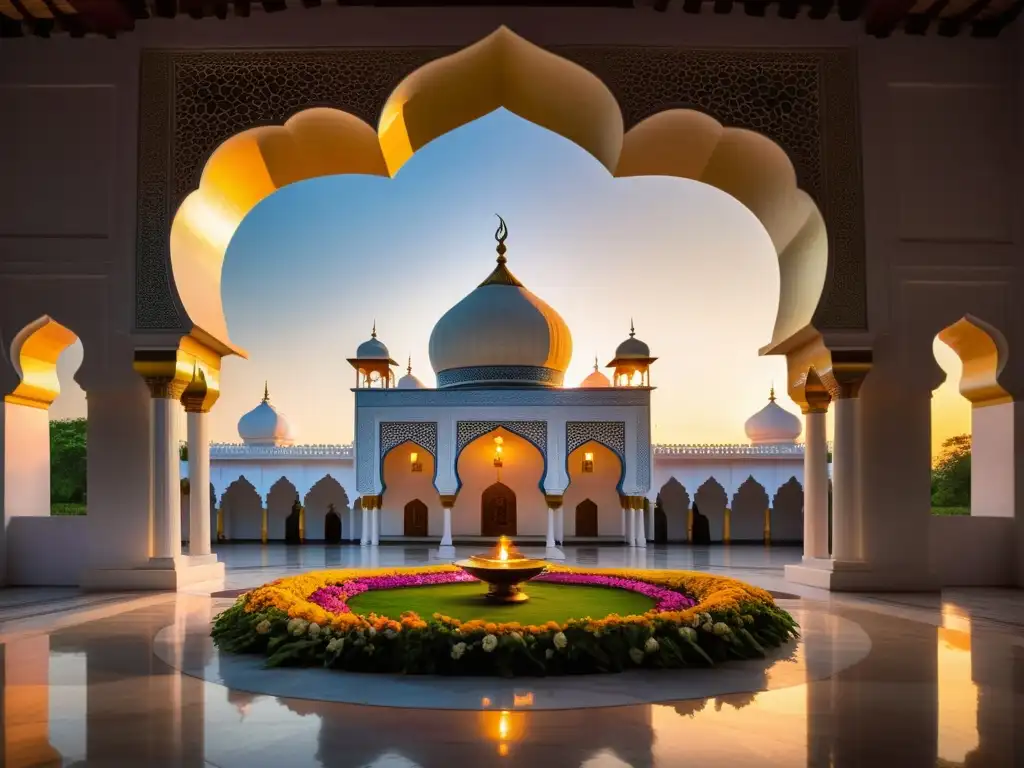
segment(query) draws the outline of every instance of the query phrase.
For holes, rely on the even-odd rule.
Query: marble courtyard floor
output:
[[[794,548],[651,546],[645,552],[619,547],[566,547],[568,564],[608,567],[684,568],[732,575],[771,590],[805,628],[800,642],[762,662],[738,662],[713,670],[513,680],[405,678],[308,670],[262,670],[257,659],[217,656],[206,635],[211,616],[231,603],[231,598],[198,589],[186,594],[82,594],[70,589],[0,589],[3,766],[160,766],[397,768],[500,765],[604,768],[662,766],[901,766],[1024,766],[1024,591],[964,588],[931,595],[834,595],[784,582],[783,566],[801,557]],[[420,565],[433,562],[427,545],[381,546],[377,553],[357,546],[225,545],[218,552],[228,568],[224,591],[242,590],[281,576],[323,567]]]

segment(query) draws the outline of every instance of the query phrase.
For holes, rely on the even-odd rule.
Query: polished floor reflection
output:
[[[317,700],[313,689],[289,697],[247,692],[245,680],[228,687],[177,672],[189,649],[157,641],[222,602],[203,594],[125,599],[76,606],[74,595],[39,592],[39,598],[66,606],[33,619],[22,616],[32,591],[0,592],[0,612],[17,606],[19,614],[0,625],[3,683],[3,766],[328,766],[366,768],[468,765],[638,767],[719,763],[734,766],[1024,766],[1024,625],[1019,623],[1024,595],[1012,590],[960,590],[939,596],[840,596],[790,588],[786,603],[832,620],[817,622],[792,655],[806,665],[780,668],[778,675],[799,675],[780,688],[765,680],[752,691],[629,706],[543,710],[528,681],[518,681],[512,698],[481,699],[475,711],[433,709],[429,690],[415,708],[362,706]],[[252,586],[294,567],[317,567],[332,557],[359,559],[359,548],[307,548],[294,553],[274,548],[226,550],[229,588]],[[750,548],[701,552],[680,548],[646,553],[645,558],[684,568],[683,560],[707,557],[708,568],[735,573],[771,589],[782,590],[782,566],[791,553]],[[807,669],[830,633],[851,632],[854,625],[870,639],[870,647],[855,661],[824,677]],[[416,549],[381,548],[390,565],[423,556]],[[601,550],[598,559],[631,556],[623,550]],[[594,549],[569,552],[571,560],[591,559]],[[626,673],[613,679],[626,689],[637,679]],[[586,685],[582,679],[565,679],[567,689]],[[268,563],[251,562],[266,553]]]

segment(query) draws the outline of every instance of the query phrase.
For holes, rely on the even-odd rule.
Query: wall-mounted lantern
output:
[[[592,473],[594,470],[594,454],[591,452],[585,452],[583,462],[582,468],[584,473]]]
[[[422,464],[419,460],[419,454],[415,451],[410,453],[410,459],[411,471],[414,473],[418,473],[422,472]]]
[[[499,436],[494,437],[495,449],[495,453],[493,461],[493,465],[497,468],[501,468],[503,465],[503,438]]]

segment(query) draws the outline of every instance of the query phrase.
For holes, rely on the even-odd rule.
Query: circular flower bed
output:
[[[797,635],[797,625],[789,614],[775,605],[770,593],[734,579],[684,571],[584,569],[552,566],[535,581],[635,591],[651,599],[655,606],[643,615],[586,617],[542,624],[491,623],[480,620],[461,621],[438,613],[424,618],[410,611],[397,616],[362,615],[350,609],[348,599],[371,590],[420,587],[475,581],[454,565],[410,569],[320,571],[277,580],[247,593],[215,620],[212,635],[217,646],[227,652],[266,654],[268,666],[317,665],[352,671],[460,675],[539,675],[618,671],[639,667],[658,668],[707,667],[726,660],[763,657],[767,648],[774,648]]]

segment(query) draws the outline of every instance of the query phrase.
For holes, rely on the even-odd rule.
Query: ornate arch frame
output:
[[[857,105],[856,55],[851,49],[758,50],[754,49],[690,49],[632,46],[551,46],[547,49],[588,69],[607,84],[622,109],[626,129],[663,110],[678,107],[695,108],[728,125],[757,131],[779,144],[793,163],[799,186],[811,196],[825,218],[830,256],[825,288],[813,321],[818,330],[864,330],[867,325],[866,266]],[[233,135],[256,126],[277,125],[304,109],[319,106],[338,108],[375,125],[386,100],[401,79],[424,64],[458,49],[429,46],[299,50],[148,50],[141,54],[135,329],[141,333],[190,331],[171,276],[170,231],[174,213],[192,189],[213,150]]]

